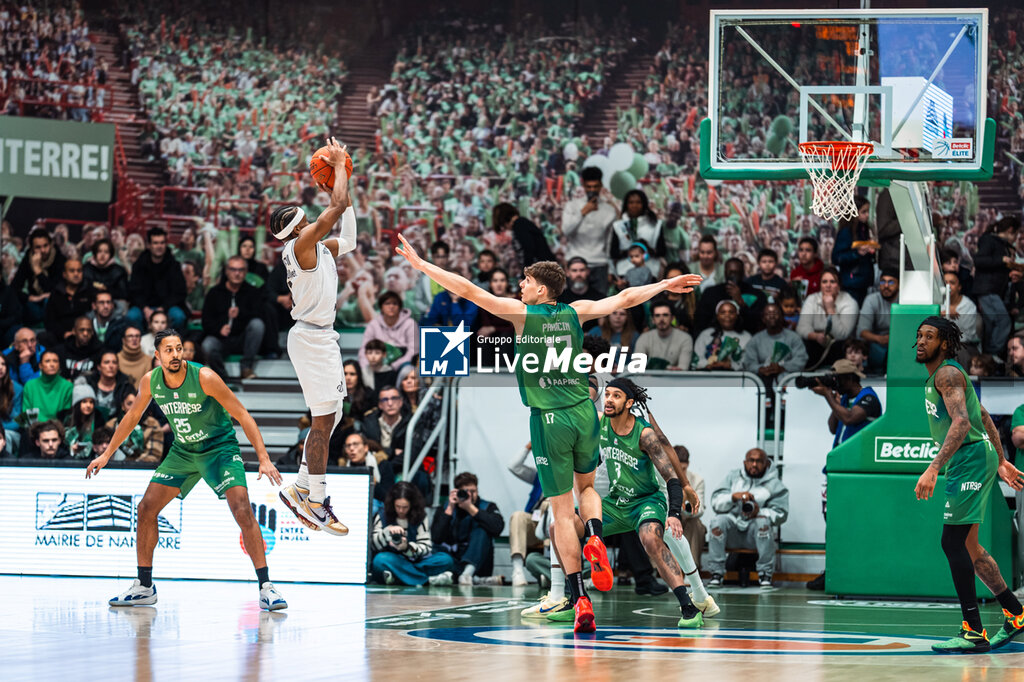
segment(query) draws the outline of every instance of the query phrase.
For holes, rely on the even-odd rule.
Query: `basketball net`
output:
[[[854,199],[854,191],[866,161],[873,153],[873,144],[863,143],[836,141],[800,142],[799,149],[803,163],[813,185],[812,213],[826,220],[852,219],[858,214]]]

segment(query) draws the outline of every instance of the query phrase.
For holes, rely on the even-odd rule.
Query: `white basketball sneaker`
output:
[[[121,606],[152,605],[157,603],[157,594],[155,584],[145,588],[138,579],[135,579],[132,586],[126,591],[108,601],[109,606]]]
[[[287,603],[283,597],[276,589],[272,582],[264,582],[260,589],[260,608],[270,611],[274,611],[287,608]]]
[[[521,611],[521,616],[525,618],[535,618],[542,619],[546,618],[548,614],[558,610],[569,603],[566,596],[559,600],[552,599],[549,593],[538,603]]]
[[[713,617],[719,614],[721,610],[715,601],[713,597],[709,594],[706,600],[700,602],[696,601],[693,602],[696,608],[701,611],[704,617],[707,618]]]
[[[279,493],[279,497],[288,509],[295,515],[298,520],[311,530],[318,531],[322,528],[306,517],[298,510],[308,495],[309,491],[301,488],[294,483],[282,489]]]

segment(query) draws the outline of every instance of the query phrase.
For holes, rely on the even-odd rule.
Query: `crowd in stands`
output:
[[[109,103],[106,85],[109,65],[97,56],[80,3],[72,2],[63,7],[39,6],[3,1],[0,5],[0,115],[26,115],[44,118],[68,119],[83,122],[94,120],[94,113]]]

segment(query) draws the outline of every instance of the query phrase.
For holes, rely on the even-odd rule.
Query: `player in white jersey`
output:
[[[338,282],[336,258],[356,247],[356,221],[348,190],[349,179],[346,170],[347,151],[332,136],[327,143],[329,156],[323,157],[335,170],[334,190],[318,184],[321,190],[330,193],[330,204],[315,223],[309,223],[299,206],[282,206],[271,215],[270,228],[275,237],[285,242],[282,258],[293,303],[291,313],[295,323],[288,335],[287,349],[312,417],[312,423],[304,445],[304,456],[295,482],[280,492],[280,499],[308,527],[337,535],[346,535],[349,529],[336,518],[326,492],[326,469],[330,436],[343,414],[342,402],[346,394],[339,336],[334,327]],[[343,222],[340,237],[322,241],[339,219]]]

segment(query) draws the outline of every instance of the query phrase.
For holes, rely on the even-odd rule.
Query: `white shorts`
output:
[[[302,390],[305,401],[313,417],[337,414],[342,408],[341,402],[347,394],[344,378],[344,372],[339,342],[339,334],[332,328],[321,328],[312,326],[302,322],[297,322],[288,333],[287,350]]]

